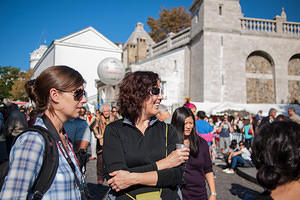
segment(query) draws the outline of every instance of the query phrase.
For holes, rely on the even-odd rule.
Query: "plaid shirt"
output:
[[[10,169],[6,178],[0,194],[0,200],[10,200],[31,199],[33,194],[31,188],[38,175],[43,162],[43,154],[45,146],[43,137],[38,132],[26,132],[18,138],[13,147],[10,154]],[[64,157],[58,147],[59,159],[59,164],[56,175],[52,184],[49,189],[44,195],[42,199],[65,200],[76,200],[81,198],[79,187],[76,184],[73,171]],[[70,158],[76,167],[76,173],[78,178],[82,181],[82,177],[73,153],[70,146],[68,144]],[[41,118],[38,118],[35,124],[46,128]]]

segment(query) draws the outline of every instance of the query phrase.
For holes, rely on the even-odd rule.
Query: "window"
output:
[[[222,9],[223,5],[221,3],[219,6],[219,14],[221,17],[222,13]]]

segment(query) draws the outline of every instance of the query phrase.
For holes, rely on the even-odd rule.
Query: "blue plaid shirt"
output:
[[[26,132],[18,138],[13,147],[10,154],[10,169],[6,178],[0,194],[0,200],[10,200],[31,199],[33,194],[31,188],[40,171],[42,164],[45,145],[43,137],[38,132]],[[81,198],[79,187],[76,184],[74,174],[71,168],[58,147],[59,157],[59,164],[56,175],[52,184],[49,189],[45,194],[42,199],[63,200],[76,200]],[[75,158],[70,146],[68,144],[70,158],[76,167],[76,175],[82,183],[82,176]],[[41,118],[38,118],[35,124],[46,128]]]

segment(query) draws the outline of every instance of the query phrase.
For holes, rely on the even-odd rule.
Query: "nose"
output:
[[[85,104],[87,102],[87,98],[85,94],[82,96],[82,98],[80,102],[83,104]]]

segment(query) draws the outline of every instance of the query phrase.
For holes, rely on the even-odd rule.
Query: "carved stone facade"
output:
[[[184,97],[191,97],[191,101],[207,103],[231,102],[239,104],[255,104],[259,103],[270,104],[277,104],[294,102],[295,100],[300,101],[300,27],[300,23],[286,21],[286,14],[283,9],[280,15],[271,20],[266,19],[248,18],[243,16],[239,0],[194,0],[190,8],[192,19],[191,27],[176,34],[170,34],[168,38],[155,45],[148,46],[147,57],[144,61],[135,63],[133,70],[153,70],[158,72],[166,81],[165,85],[168,98],[166,104],[170,106],[176,101],[181,105],[184,101]],[[175,75],[177,71],[172,71],[174,66],[176,62],[179,74]],[[181,52],[179,56],[170,56],[177,54],[174,52]]]

